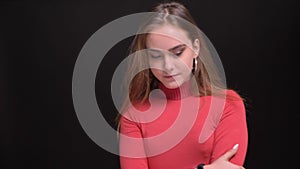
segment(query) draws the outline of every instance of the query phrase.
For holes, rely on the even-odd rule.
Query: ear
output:
[[[193,49],[195,53],[195,54],[194,58],[198,57],[200,49],[200,43],[199,39],[195,39],[193,43]]]

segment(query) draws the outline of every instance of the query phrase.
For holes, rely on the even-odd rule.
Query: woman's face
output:
[[[185,82],[191,78],[192,73],[191,73],[193,62],[193,58],[197,57],[199,46],[199,42],[197,39],[192,46],[192,44],[185,31],[181,29],[171,26],[164,26],[159,28],[152,31],[148,34],[146,43],[149,60],[150,69],[155,77],[169,89],[176,88],[180,86]],[[194,46],[195,48],[191,47]]]

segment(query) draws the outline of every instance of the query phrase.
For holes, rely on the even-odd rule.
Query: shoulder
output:
[[[151,105],[150,105],[149,101],[142,102],[140,101],[134,101],[136,102],[132,102],[128,104],[126,112],[130,113],[131,112],[143,112],[147,110],[148,110]]]
[[[224,112],[226,114],[236,114],[236,115],[240,114],[245,114],[245,111],[244,100],[240,95],[239,93],[233,90],[229,89],[230,90],[226,90],[226,102]]]
[[[136,102],[131,102],[127,104],[126,108],[124,108],[121,114],[123,120],[125,119],[131,121],[137,122],[140,121],[141,117],[143,117],[149,108],[150,107],[150,103],[149,102],[145,102],[135,101]]]
[[[243,102],[243,99],[237,91],[231,89],[227,89],[225,93],[226,93],[226,100],[229,101],[239,101]]]

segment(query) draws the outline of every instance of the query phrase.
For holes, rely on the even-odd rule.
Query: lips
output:
[[[172,79],[176,76],[178,76],[178,74],[173,74],[175,75],[164,75],[163,77],[167,79]]]

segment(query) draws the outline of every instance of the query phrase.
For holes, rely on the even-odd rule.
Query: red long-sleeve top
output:
[[[166,98],[158,94],[153,94],[149,100],[151,101],[142,105],[136,104],[127,110],[123,115],[120,122],[120,164],[122,169],[184,169],[195,168],[199,163],[210,164],[235,145],[239,144],[238,153],[229,161],[239,165],[243,165],[247,151],[248,137],[244,103],[237,93],[231,90],[226,91],[226,98],[218,96],[202,96],[204,97],[193,96],[189,89],[189,84],[183,84],[180,88],[174,89],[169,89],[160,84],[159,88],[164,92]]]

